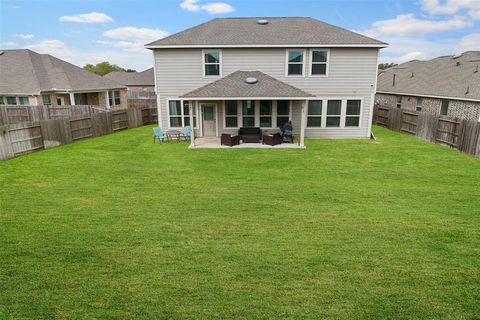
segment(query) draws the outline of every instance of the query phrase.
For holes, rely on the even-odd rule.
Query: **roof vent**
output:
[[[414,76],[414,72],[411,73],[411,78],[415,77]]]
[[[245,82],[248,84],[254,84],[258,82],[257,78],[253,77],[250,77],[246,78]]]
[[[465,95],[468,95],[470,93],[469,88],[469,87],[468,85],[465,93]]]
[[[257,24],[262,25],[266,25],[270,22],[267,21],[269,20],[261,19],[257,21]]]
[[[460,61],[457,61],[456,64],[456,66],[460,66]]]

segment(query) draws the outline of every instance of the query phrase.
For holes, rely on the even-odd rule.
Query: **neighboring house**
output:
[[[125,86],[127,86],[127,97],[131,97],[135,98],[140,97],[146,97],[155,96],[155,92],[154,71],[153,67],[141,72],[135,72],[117,71],[108,73],[104,77],[108,79],[112,80]]]
[[[162,128],[179,128],[190,124],[190,111],[194,124],[196,136],[218,136],[222,133],[237,133],[240,127],[261,127],[264,132],[278,132],[278,127],[291,119],[295,134],[300,136],[301,145],[305,136],[314,138],[369,137],[374,99],[379,49],[387,46],[387,44],[347,30],[311,18],[294,17],[290,18],[232,18],[216,19],[148,44],[146,48],[153,50],[157,97],[159,112],[159,123]]]
[[[0,51],[0,104],[15,105],[95,105],[103,107],[127,107],[125,86],[104,78],[74,65],[47,54],[39,54],[26,48],[17,50],[8,50]]]
[[[470,51],[457,56],[445,56],[426,61],[415,60],[387,69],[378,76],[376,101],[381,105],[425,112],[470,120],[480,121],[480,51]]]

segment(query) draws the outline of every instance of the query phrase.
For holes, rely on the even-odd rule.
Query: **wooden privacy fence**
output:
[[[132,128],[148,124],[156,123],[157,108],[153,109],[127,109],[111,111],[102,111],[99,109],[87,115],[77,115],[70,117],[61,117],[33,122],[26,122],[4,125],[0,125],[0,159],[3,160],[31,152],[61,145],[71,143],[77,140],[109,134],[123,129]]]
[[[94,106],[86,105],[64,106],[46,106],[42,105],[36,106],[14,106],[0,105],[0,125],[4,125],[28,122],[37,122],[43,120],[74,117],[75,116],[88,116],[97,112],[102,112],[105,111]]]
[[[409,133],[425,140],[455,148],[461,151],[475,156],[480,158],[480,122],[455,118],[450,118],[442,116],[390,107],[376,105],[374,109],[374,115],[373,119],[374,123],[382,125],[394,130]]]

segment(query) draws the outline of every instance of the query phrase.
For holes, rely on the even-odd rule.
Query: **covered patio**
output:
[[[233,144],[233,148],[304,148],[305,129],[306,125],[307,101],[315,96],[259,71],[237,71],[223,78],[187,93],[180,97],[189,109],[189,123],[194,124],[195,129],[191,131],[191,148],[219,148],[230,147],[222,145],[220,136],[229,135],[242,141],[238,144]],[[271,136],[280,133],[285,123],[290,123],[294,134],[294,143],[284,143],[273,145],[264,144],[264,135]],[[255,141],[248,140],[240,133],[246,129],[258,129],[260,138]]]

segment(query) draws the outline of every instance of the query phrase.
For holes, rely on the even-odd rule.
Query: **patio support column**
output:
[[[70,92],[69,94],[70,100],[70,105],[76,105],[75,101],[75,97],[74,93]]]
[[[195,145],[194,129],[193,112],[194,110],[193,101],[189,101],[189,114],[191,130],[190,137],[191,144],[190,142],[190,147],[194,147]],[[198,115],[197,118],[198,120]]]
[[[304,146],[305,133],[306,121],[306,117],[307,109],[306,111],[307,106],[307,102],[305,99],[302,103],[301,112],[301,122],[300,141],[300,146]]]
[[[109,91],[105,91],[105,101],[106,109],[110,109],[109,100]]]

